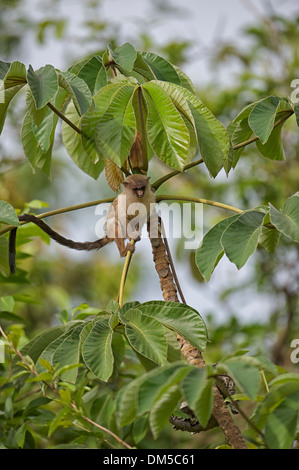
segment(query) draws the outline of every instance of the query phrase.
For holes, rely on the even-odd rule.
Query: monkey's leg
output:
[[[129,242],[125,246],[125,241],[124,232],[120,223],[116,221],[115,228],[115,241],[116,243],[121,257],[125,257],[126,256],[128,251],[134,252],[135,248],[135,246]]]

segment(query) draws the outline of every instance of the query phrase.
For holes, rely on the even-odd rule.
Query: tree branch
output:
[[[148,224],[148,230],[152,247],[153,257],[156,270],[159,276],[160,284],[164,300],[166,301],[179,302],[176,289],[167,256],[165,246],[160,231],[158,231],[158,238],[151,238],[150,228],[150,224]],[[247,447],[239,429],[234,422],[225,404],[224,400],[217,387],[215,385],[214,390],[214,400],[213,415],[216,420],[223,431],[226,438],[231,447],[235,449],[244,449]],[[193,346],[181,336],[177,333],[177,338],[182,354],[190,364],[202,368],[206,367],[201,351]]]
[[[48,104],[47,102],[47,106],[64,121],[74,130],[80,135],[82,134],[82,131],[71,121],[62,113],[49,102]]]

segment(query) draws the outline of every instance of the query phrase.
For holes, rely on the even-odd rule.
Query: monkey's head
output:
[[[127,177],[123,184],[125,188],[131,190],[138,198],[142,198],[145,194],[146,190],[149,186],[149,181],[150,177],[144,175],[138,174],[134,174]]]

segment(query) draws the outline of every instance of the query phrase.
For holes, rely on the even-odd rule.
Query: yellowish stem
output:
[[[128,271],[132,255],[132,251],[128,251],[126,257],[122,273],[120,285],[118,301],[120,309],[122,307],[123,303],[124,289]],[[130,243],[133,245],[135,245],[135,241],[132,239],[131,238]]]

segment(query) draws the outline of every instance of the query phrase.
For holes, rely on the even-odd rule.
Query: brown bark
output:
[[[150,238],[152,246],[153,258],[156,270],[159,276],[160,284],[164,300],[166,301],[179,302],[177,294],[177,290],[175,286],[171,269],[167,255],[165,245],[159,230],[158,232],[158,238]],[[246,449],[245,441],[244,440],[239,429],[234,422],[226,406],[223,397],[215,385],[214,390],[214,395],[213,416],[217,421],[219,426],[222,430],[229,445],[234,449]],[[194,347],[180,335],[176,335],[182,354],[190,364],[201,368],[205,367],[205,363],[201,351]]]

